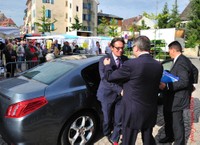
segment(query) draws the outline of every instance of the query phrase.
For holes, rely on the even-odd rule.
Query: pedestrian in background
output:
[[[22,69],[22,61],[26,60],[25,59],[25,54],[24,41],[22,41],[24,40],[20,41],[20,43],[16,50],[17,54],[17,60],[18,64],[17,62],[18,66],[18,71],[20,71],[21,73]]]
[[[156,145],[154,138],[152,134],[153,127],[155,126],[157,117],[157,103],[158,95],[160,80],[162,76],[163,68],[161,64],[157,61],[153,59],[149,53],[151,45],[149,38],[145,36],[140,36],[135,39],[135,43],[133,47],[133,53],[136,58],[125,61],[122,67],[117,70],[113,71],[111,65],[110,67],[111,60],[107,58],[104,59],[105,70],[106,74],[104,77],[110,82],[118,83],[123,83],[123,90],[122,103],[121,101],[122,107],[122,132],[123,136],[122,145],[135,145],[136,139],[137,139],[137,135],[141,130],[143,145]]]
[[[6,76],[7,78],[12,77],[14,77],[15,69],[16,71],[16,66],[17,54],[15,50],[14,51],[14,47],[12,43],[8,43],[6,46],[6,47],[3,53],[5,54],[6,64],[6,72],[7,70]]]
[[[26,59],[28,62],[28,69],[29,69],[37,65],[38,65],[38,58],[39,52],[35,46],[34,45],[34,40],[29,40],[28,43],[27,47],[25,49]]]
[[[191,94],[194,89],[193,84],[198,82],[198,70],[191,62],[187,57],[182,54],[182,49],[181,44],[177,41],[173,41],[168,45],[169,49],[169,54],[170,56],[173,60],[173,65],[170,71],[170,73],[180,78],[179,79],[179,80],[175,82],[171,82],[166,84],[161,82],[160,87],[161,90],[163,90],[164,97],[163,106],[164,104],[163,110],[165,125],[165,131],[166,137],[163,138],[158,142],[163,143],[174,142],[174,145],[185,145],[185,130],[183,116],[183,110],[185,109],[189,109],[190,104]]]
[[[105,74],[105,67],[102,61],[106,58],[110,58],[112,62],[108,65],[112,68],[113,71],[119,68],[122,63],[128,59],[127,57],[123,55],[125,42],[123,38],[114,38],[111,42],[111,48],[112,52],[108,54],[104,57],[100,59],[99,64],[99,71],[101,79],[99,87],[97,93],[97,97],[101,104],[103,115],[103,132],[105,136],[107,136],[110,142],[117,144],[119,140],[121,132],[121,118],[122,114],[121,109],[121,96],[122,86],[119,84],[111,83],[106,80],[104,76]],[[111,133],[112,129],[113,131],[112,135]]]

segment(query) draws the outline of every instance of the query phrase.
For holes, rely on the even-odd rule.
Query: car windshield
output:
[[[43,83],[48,84],[52,83],[53,81],[57,79],[64,74],[65,74],[71,70],[73,67],[74,69],[74,64],[69,63],[57,62],[47,62],[49,63],[45,63],[34,68],[30,70],[29,70],[23,74],[21,75],[27,78],[35,80]]]

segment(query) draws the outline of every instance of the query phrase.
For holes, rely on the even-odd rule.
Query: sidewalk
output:
[[[200,74],[199,76],[199,84],[195,84],[196,89],[193,93],[192,95],[193,99],[191,101],[191,109],[189,110],[185,110],[184,113],[184,118],[186,137],[187,145],[200,145],[200,104]],[[171,145],[171,143],[162,144],[158,143],[158,140],[161,138],[165,137],[164,128],[164,120],[162,110],[163,109],[162,106],[158,106],[158,114],[157,123],[153,130],[153,135],[155,138],[157,145]],[[107,137],[103,137],[98,140],[98,141],[93,144],[95,145],[111,145],[106,138]],[[191,60],[193,63],[199,70],[200,72],[200,61],[196,58],[191,59]],[[136,145],[142,145],[141,135],[139,132],[138,137],[136,143]]]

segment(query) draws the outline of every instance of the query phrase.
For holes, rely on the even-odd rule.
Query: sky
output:
[[[162,12],[164,4],[167,2],[169,10],[171,10],[175,2],[175,0],[98,0],[100,4],[99,3],[98,11],[102,10],[103,13],[115,15],[124,19],[125,19],[138,16],[143,14],[143,12],[151,13],[156,14]],[[4,13],[5,14],[7,18],[12,18],[17,25],[18,26],[23,25],[24,10],[26,9],[26,1],[28,0],[0,0],[0,11]],[[178,10],[180,14],[188,4],[190,0],[178,0]]]

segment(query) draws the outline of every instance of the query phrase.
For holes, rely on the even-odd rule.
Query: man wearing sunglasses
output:
[[[106,58],[110,58],[111,60],[110,67],[111,67],[113,71],[121,67],[124,61],[128,60],[128,58],[127,57],[123,55],[125,42],[123,38],[115,38],[111,41],[110,45],[111,49],[112,52],[107,54],[106,56],[100,59],[99,64],[99,71],[101,78],[101,80],[97,93],[98,100],[101,102],[102,110],[104,118],[103,123],[103,131],[104,135],[108,137],[108,139],[112,144],[117,145],[120,137],[121,131],[121,115],[122,117],[121,110],[121,96],[122,88],[120,84],[110,83],[104,78],[105,67],[102,61]],[[111,133],[112,129],[113,131],[112,135]]]
[[[141,130],[143,145],[156,145],[152,132],[153,128],[156,123],[157,113],[157,96],[159,89],[160,80],[162,75],[163,69],[162,65],[157,61],[153,59],[149,53],[151,45],[149,38],[145,36],[140,36],[135,39],[135,43],[133,47],[133,53],[136,58],[126,61],[120,69],[113,71],[110,66],[111,60],[108,58],[104,59],[105,71],[105,78],[110,82],[123,83],[123,94],[121,103],[122,107],[122,132],[123,138],[122,145],[135,145],[136,139],[137,139],[137,135]]]

